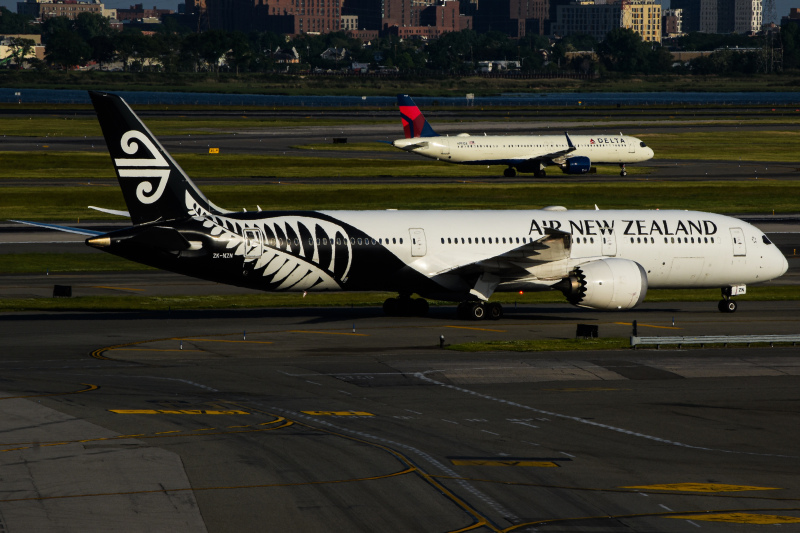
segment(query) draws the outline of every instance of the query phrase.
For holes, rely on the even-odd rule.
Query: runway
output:
[[[571,337],[578,323],[597,323],[602,336],[626,336],[633,318],[650,334],[797,332],[800,310],[798,302],[747,303],[734,315],[719,314],[713,304],[650,304],[629,313],[585,312],[562,304],[515,310],[502,321],[476,324],[453,321],[449,310],[435,310],[431,319],[385,319],[377,309],[266,310],[177,313],[82,313],[2,315],[3,336],[0,464],[5,475],[0,512],[6,531],[233,531],[696,531],[730,531],[731,523],[800,523],[797,393],[800,358],[794,347],[469,354],[437,348],[441,334],[448,344],[475,340]]]

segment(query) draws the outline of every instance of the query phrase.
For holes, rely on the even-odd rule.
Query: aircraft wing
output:
[[[541,160],[555,160],[561,158],[563,158],[578,149],[576,148],[572,142],[567,132],[564,133],[567,141],[568,147],[564,149],[538,155],[537,156],[525,159],[514,160],[514,162],[520,164],[528,162],[533,162]]]
[[[489,298],[501,281],[507,281],[528,276],[528,269],[538,265],[568,258],[570,254],[571,242],[571,234],[555,229],[545,229],[545,235],[535,241],[525,244],[499,255],[472,263],[455,267],[436,274],[443,274],[458,275],[466,279],[474,280],[475,286],[470,292],[474,295],[485,300]]]
[[[88,236],[96,236],[103,235],[104,232],[86,229],[43,223],[18,220],[11,220],[11,222],[19,223],[39,227],[66,232]]]

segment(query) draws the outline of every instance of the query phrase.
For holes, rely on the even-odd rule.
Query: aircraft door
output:
[[[257,229],[245,229],[244,233],[245,247],[245,258],[257,258],[261,256],[263,252],[263,242],[261,230],[256,228]]]
[[[450,153],[450,145],[448,137],[443,139],[441,139],[442,145],[442,155],[449,155]]]
[[[411,253],[412,257],[422,257],[426,255],[427,250],[424,230],[420,228],[410,228],[409,230],[411,241]]]
[[[634,142],[628,142],[629,154],[630,153],[635,153],[636,151],[636,143]],[[627,139],[627,141],[630,141],[630,139]]]
[[[617,253],[616,239],[612,232],[608,234],[601,236],[601,252],[603,256],[614,257]]]
[[[746,246],[745,242],[744,233],[741,228],[730,228],[733,246],[733,256],[746,256]]]

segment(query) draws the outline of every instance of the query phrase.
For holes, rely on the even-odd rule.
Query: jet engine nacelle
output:
[[[569,283],[564,292],[569,302],[580,307],[605,310],[633,308],[642,302],[646,295],[648,285],[646,272],[641,265],[631,260],[616,258],[608,258],[579,265],[568,278]]]
[[[566,159],[561,167],[562,171],[567,174],[584,174],[589,172],[591,168],[591,162],[589,158],[584,156],[577,156]]]

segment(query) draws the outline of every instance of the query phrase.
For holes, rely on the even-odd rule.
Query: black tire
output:
[[[544,178],[546,178],[547,174],[545,169],[541,169],[539,175],[539,177]]]
[[[475,320],[482,320],[486,318],[486,307],[481,303],[472,303],[469,309],[469,315],[470,319]]]
[[[508,178],[512,178],[516,176],[517,173],[515,168],[511,167],[504,169],[504,177]]]
[[[503,315],[503,306],[499,303],[492,303],[488,305],[488,318],[492,320],[499,320]]]
[[[725,308],[726,302],[725,300],[720,300],[718,303],[718,310],[723,313],[726,312],[726,306]]]
[[[726,303],[726,312],[730,313],[734,313],[737,309],[738,308],[738,304],[733,300],[728,300]]]
[[[383,310],[385,315],[394,317],[400,315],[400,302],[395,298],[388,298],[383,304]]]
[[[457,307],[456,314],[458,319],[465,320],[469,318],[469,302],[460,302]]]
[[[427,315],[429,310],[429,304],[425,299],[419,298],[411,301],[411,315],[414,316],[423,317]]]
[[[627,172],[624,170],[623,169],[620,173],[620,176],[623,177],[627,176]]]

